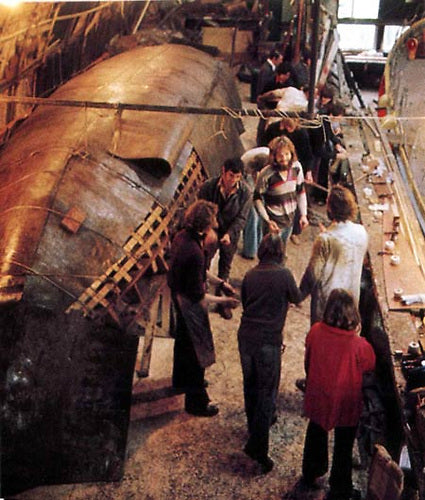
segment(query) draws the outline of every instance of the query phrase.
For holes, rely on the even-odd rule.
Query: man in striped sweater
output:
[[[308,225],[307,214],[307,200],[304,185],[304,178],[302,166],[298,160],[292,141],[283,135],[271,141],[269,145],[271,152],[272,162],[261,170],[258,176],[254,192],[254,201],[255,207],[264,221],[264,232],[280,233],[282,240],[286,243],[292,231],[294,217],[297,206],[300,212],[300,226],[302,230]]]

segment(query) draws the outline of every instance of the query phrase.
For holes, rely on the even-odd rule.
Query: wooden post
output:
[[[153,340],[157,326],[157,316],[160,296],[158,295],[152,306],[151,311],[151,316],[150,321],[145,330],[144,342],[141,360],[139,369],[137,371],[137,375],[140,377],[148,377],[151,359],[152,352]]]

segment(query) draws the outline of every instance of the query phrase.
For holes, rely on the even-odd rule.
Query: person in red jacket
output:
[[[335,429],[333,458],[329,482],[330,490],[326,500],[350,500],[360,493],[352,488],[352,451],[363,403],[362,392],[363,373],[375,369],[375,356],[372,346],[359,334],[360,326],[360,316],[352,294],[344,289],[336,288],[330,293],[325,309],[323,321],[314,324],[306,338],[305,367],[307,378],[307,383],[304,404],[305,415],[310,419],[305,439],[302,470],[304,483],[309,487],[314,487],[316,479],[326,474],[328,467],[328,431]]]

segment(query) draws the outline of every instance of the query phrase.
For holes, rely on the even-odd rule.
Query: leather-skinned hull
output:
[[[0,311],[2,419],[2,494],[10,493],[41,484],[121,479],[123,472],[133,377],[138,341],[149,316],[150,297],[145,298],[150,278],[166,271],[166,253],[170,235],[186,205],[193,200],[203,179],[217,172],[224,159],[241,154],[240,125],[234,118],[170,113],[68,107],[40,106],[21,126],[0,155]],[[70,81],[50,96],[54,99],[175,106],[240,107],[233,80],[222,63],[190,47],[165,45],[139,48],[107,60]]]

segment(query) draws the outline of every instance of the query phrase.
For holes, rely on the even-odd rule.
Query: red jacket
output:
[[[349,331],[329,326],[321,321],[313,325],[306,339],[305,366],[307,374],[307,385],[304,404],[306,416],[327,431],[339,426],[357,426],[359,421],[363,403],[362,394],[362,374],[375,368],[375,355],[371,345],[354,331]]]

